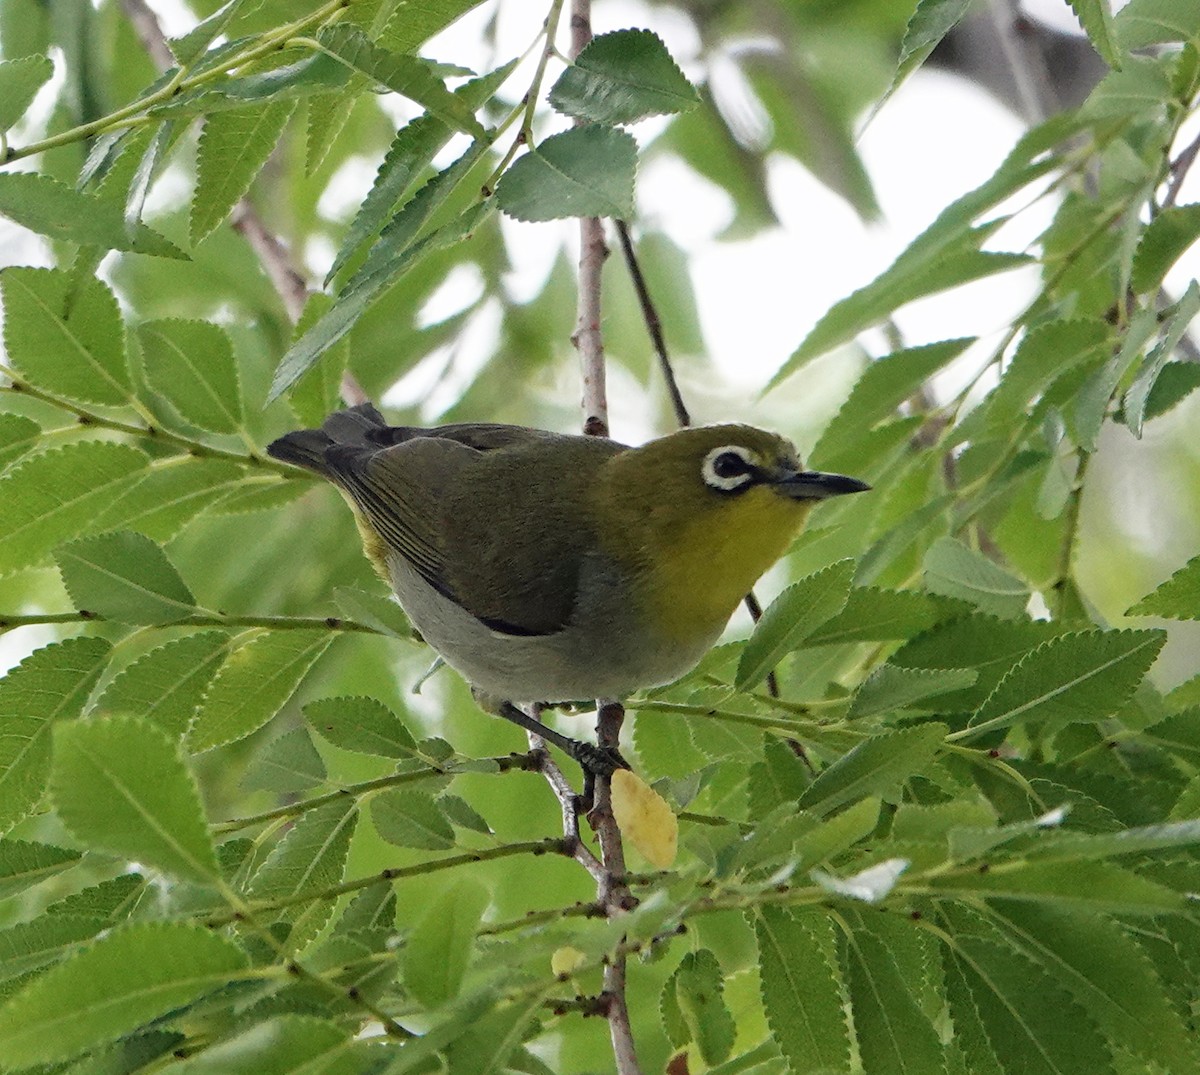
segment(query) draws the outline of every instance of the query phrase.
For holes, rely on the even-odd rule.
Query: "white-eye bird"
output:
[[[464,424],[427,429],[389,426],[373,406],[366,404],[332,414],[319,429],[291,432],[267,446],[270,456],[314,471],[335,484],[353,507],[366,554],[394,591],[413,625],[439,655],[469,681],[482,705],[556,743],[588,768],[610,771],[614,756],[556,733],[516,707],[521,704],[624,697],[638,689],[668,683],[692,669],[719,637],[738,604],[761,575],[788,549],[815,501],[870,488],[855,478],[804,470],[790,441],[748,425],[725,424],[686,429],[633,448],[605,438],[567,435],[510,425]]]

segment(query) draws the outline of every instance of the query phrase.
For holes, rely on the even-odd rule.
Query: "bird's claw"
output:
[[[618,769],[630,769],[631,767],[615,747],[603,747],[588,743],[578,742],[573,753],[574,758],[582,767],[587,775],[609,777]]]

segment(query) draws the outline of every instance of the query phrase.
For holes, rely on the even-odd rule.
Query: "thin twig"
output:
[[[369,625],[338,617],[299,617],[244,615],[229,615],[201,612],[158,625],[164,627],[263,628],[273,630],[323,630],[383,634],[378,629]],[[109,622],[109,617],[87,610],[78,610],[73,612],[46,614],[9,614],[0,612],[0,633],[23,626],[56,624],[60,623]]]
[[[992,0],[989,9],[999,42],[1013,80],[1024,117],[1031,126],[1041,122],[1051,113],[1058,110],[1053,84],[1046,67],[1045,59],[1028,29],[1019,0]]]
[[[667,349],[665,339],[656,306],[649,292],[626,221],[617,220],[616,228],[628,270],[641,307],[646,327],[657,356],[667,391],[672,403],[678,425],[685,428],[691,425],[692,419],[681,394]]]
[[[230,224],[244,237],[261,264],[279,297],[288,318],[293,325],[298,322],[310,294],[307,280],[281,241],[266,226],[249,200],[244,197],[235,205]],[[122,6],[144,48],[160,72],[170,69],[175,62],[166,37],[153,10],[142,0],[121,0]],[[340,394],[345,404],[352,405],[368,402],[369,398],[354,376],[346,370],[342,376]]]
[[[1163,209],[1172,207],[1176,202],[1184,182],[1191,168],[1200,154],[1200,134],[1194,139],[1169,165],[1170,179],[1162,204]]]

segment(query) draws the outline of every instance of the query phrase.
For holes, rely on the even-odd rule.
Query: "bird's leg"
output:
[[[596,775],[609,776],[618,768],[631,768],[616,749],[601,747],[565,736],[531,716],[510,702],[503,701],[495,709],[497,714],[557,746],[581,765],[585,773],[585,780]]]

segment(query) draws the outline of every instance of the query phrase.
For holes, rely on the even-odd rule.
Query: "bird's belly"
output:
[[[554,634],[530,636],[508,634],[491,629],[454,602],[428,585],[407,563],[389,563],[394,588],[402,607],[425,640],[479,692],[516,703],[575,701],[599,698],[622,698],[638,689],[669,683],[694,667],[720,634],[720,627],[687,645],[665,645],[651,638],[628,607],[598,607]]]

